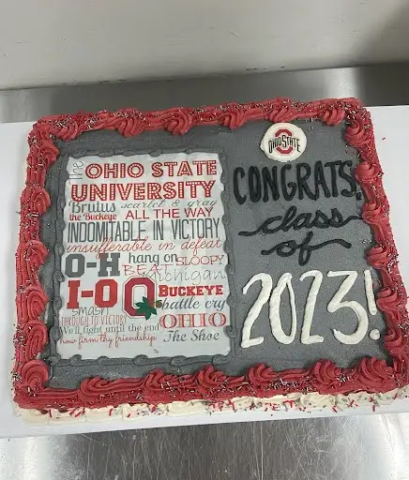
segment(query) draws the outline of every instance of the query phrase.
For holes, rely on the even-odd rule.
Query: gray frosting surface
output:
[[[298,194],[291,200],[269,198],[268,201],[250,201],[247,182],[249,167],[257,167],[260,173],[264,167],[282,169],[284,164],[269,159],[260,148],[260,141],[271,123],[260,121],[249,123],[234,131],[219,127],[196,127],[183,136],[174,136],[166,132],[147,132],[132,138],[125,138],[114,132],[99,132],[85,133],[74,141],[59,142],[60,158],[49,170],[46,183],[53,205],[42,218],[42,238],[50,253],[41,272],[41,279],[50,301],[46,317],[50,332],[50,341],[43,356],[49,363],[51,371],[50,385],[72,388],[85,378],[95,376],[109,378],[136,377],[144,375],[154,368],[161,368],[170,373],[191,373],[211,363],[230,375],[240,374],[255,364],[264,363],[278,370],[293,368],[307,368],[320,359],[328,359],[343,367],[351,366],[363,356],[387,357],[382,345],[382,335],[386,328],[381,312],[369,316],[369,329],[362,341],[355,345],[344,345],[334,337],[333,328],[351,335],[357,329],[357,316],[351,308],[342,308],[332,313],[328,312],[327,306],[346,277],[328,277],[328,271],[356,271],[359,277],[344,300],[359,302],[368,312],[363,272],[370,268],[365,260],[365,250],[371,246],[372,236],[370,229],[360,218],[352,220],[340,228],[319,228],[279,231],[273,234],[260,232],[252,236],[239,235],[239,232],[257,230],[268,218],[283,216],[290,207],[295,207],[298,213],[314,213],[319,210],[331,217],[331,209],[337,209],[344,218],[361,215],[363,197],[358,185],[356,195],[348,197],[342,195],[326,197],[322,193],[317,200],[305,197],[301,200]],[[61,273],[62,233],[65,227],[62,214],[65,203],[64,186],[67,179],[66,166],[69,157],[79,158],[94,155],[108,158],[113,155],[134,155],[140,153],[179,152],[190,151],[218,152],[222,163],[225,191],[223,199],[226,217],[226,251],[229,257],[228,276],[231,293],[229,299],[231,322],[229,333],[231,340],[231,350],[228,356],[148,359],[142,358],[88,360],[78,356],[64,360],[59,357],[57,343],[59,336],[58,320],[61,303],[59,296],[60,283],[66,280]],[[240,346],[244,321],[260,292],[261,284],[257,281],[244,296],[242,290],[252,277],[261,273],[271,275],[274,287],[283,273],[291,272],[297,312],[297,331],[294,341],[287,345],[279,342],[272,336],[269,319],[268,303],[264,305],[251,330],[251,338],[264,336],[264,343],[244,349]],[[329,127],[317,122],[295,122],[307,136],[307,148],[300,158],[291,162],[286,178],[287,184],[296,180],[296,164],[309,164],[313,170],[317,162],[351,161],[354,167],[358,161],[355,150],[345,145],[343,126]],[[313,277],[300,281],[300,275],[312,269],[323,273],[323,281],[316,301],[311,334],[324,336],[324,342],[307,345],[301,343],[301,330],[307,298]],[[292,256],[279,256],[276,252],[266,255],[261,254],[282,242],[294,241],[301,245],[309,231],[313,232],[311,246],[339,239],[352,244],[348,250],[339,243],[330,243],[312,252],[308,264],[300,265],[298,249]],[[289,335],[291,327],[291,314],[288,290],[283,290],[280,311],[283,330]],[[239,204],[234,194],[234,173],[237,168],[243,168],[246,176],[239,181],[241,195],[248,195],[244,204]],[[381,339],[376,341],[368,337],[372,329],[380,330]],[[331,170],[324,168],[325,183],[331,186]],[[339,190],[350,188],[346,180],[340,179]],[[371,269],[372,277],[376,282],[378,273]]]

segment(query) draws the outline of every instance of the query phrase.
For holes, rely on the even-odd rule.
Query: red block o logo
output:
[[[145,287],[146,291],[145,295],[152,306],[155,300],[155,283],[150,279],[146,277],[135,277],[129,279],[124,285],[124,303],[123,308],[126,313],[131,317],[143,317],[143,314],[138,314],[137,310],[134,306],[135,303],[133,298],[134,296],[134,288],[137,286],[141,286]]]
[[[275,138],[279,138],[280,137],[284,134],[288,136],[288,137],[292,137],[293,133],[289,130],[284,128],[280,128],[277,132],[276,131]],[[286,149],[284,149],[280,146],[277,146],[276,149],[278,152],[284,155],[290,154],[293,150],[293,148],[294,147],[290,146]]]

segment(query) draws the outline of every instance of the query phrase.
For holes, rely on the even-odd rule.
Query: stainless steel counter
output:
[[[320,419],[293,420],[103,433],[96,434],[0,440],[0,479],[36,480],[42,478],[68,480],[120,480],[125,479],[146,480],[235,479],[314,480],[409,480],[409,413]],[[232,101],[246,101],[277,96],[289,96],[302,100],[330,97],[357,96],[368,105],[388,105],[409,103],[409,64],[319,71],[289,72],[205,79],[93,85],[0,92],[0,122],[32,121],[43,115],[81,110],[113,109],[128,106],[137,106],[142,109],[164,108],[176,105],[198,105]]]

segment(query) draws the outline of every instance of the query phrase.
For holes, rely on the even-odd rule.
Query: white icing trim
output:
[[[378,329],[374,329],[369,333],[369,337],[373,340],[375,341],[380,339],[381,335],[380,336],[380,331]]]
[[[297,327],[297,317],[294,291],[292,285],[292,275],[289,273],[284,273],[280,278],[275,289],[274,289],[270,299],[270,311],[269,313],[271,329],[273,335],[279,343],[290,344],[295,338]],[[289,289],[291,312],[292,326],[290,335],[288,335],[283,331],[280,316],[280,308],[281,296],[286,287]]]
[[[350,290],[354,284],[358,276],[357,271],[331,271],[327,273],[329,277],[348,276],[342,283],[339,289],[329,303],[327,309],[331,314],[342,308],[351,308],[356,314],[358,321],[358,326],[355,332],[349,335],[345,334],[338,330],[333,329],[334,337],[341,343],[349,345],[357,344],[363,340],[367,332],[369,324],[369,319],[366,311],[357,301],[341,301]]]
[[[365,288],[368,306],[369,312],[372,316],[377,314],[377,308],[373,289],[373,285],[371,271],[368,269],[364,271]]]
[[[259,315],[265,303],[267,303],[273,284],[271,276],[266,274],[261,273],[252,277],[243,289],[243,294],[245,295],[252,284],[258,281],[261,281],[262,287],[258,297],[249,311],[243,326],[241,348],[248,348],[252,346],[258,345],[264,342],[264,337],[258,337],[251,339],[250,336],[252,326]]]
[[[118,420],[129,421],[134,421],[152,416],[164,415],[175,416],[185,416],[199,414],[231,413],[248,411],[265,412],[286,411],[290,409],[306,412],[320,410],[320,411],[331,410],[335,413],[349,409],[371,406],[373,410],[383,405],[389,405],[396,399],[405,399],[409,397],[409,386],[379,394],[364,392],[334,395],[322,395],[316,392],[304,394],[296,393],[285,395],[277,395],[269,398],[247,397],[237,397],[227,401],[209,402],[202,400],[195,400],[184,402],[179,401],[153,406],[146,403],[133,405],[125,404],[118,407],[107,407],[96,409],[81,408],[62,413],[52,408],[47,412],[33,410],[17,409],[19,413],[26,422],[47,425],[70,423]]]
[[[312,283],[310,288],[304,313],[304,319],[301,334],[301,343],[308,345],[316,343],[321,343],[325,340],[322,336],[318,335],[310,335],[313,318],[316,302],[317,296],[319,292],[323,279],[323,274],[317,270],[313,270],[303,273],[300,278],[300,281],[303,281],[304,279],[312,276],[314,279]]]

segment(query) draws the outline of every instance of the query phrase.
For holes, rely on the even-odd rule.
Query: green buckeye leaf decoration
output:
[[[156,315],[157,313],[155,306],[158,306],[158,301],[151,305],[147,297],[143,297],[141,302],[136,302],[135,306],[137,310],[137,314],[142,315],[144,316],[146,320],[150,319],[152,315]]]

